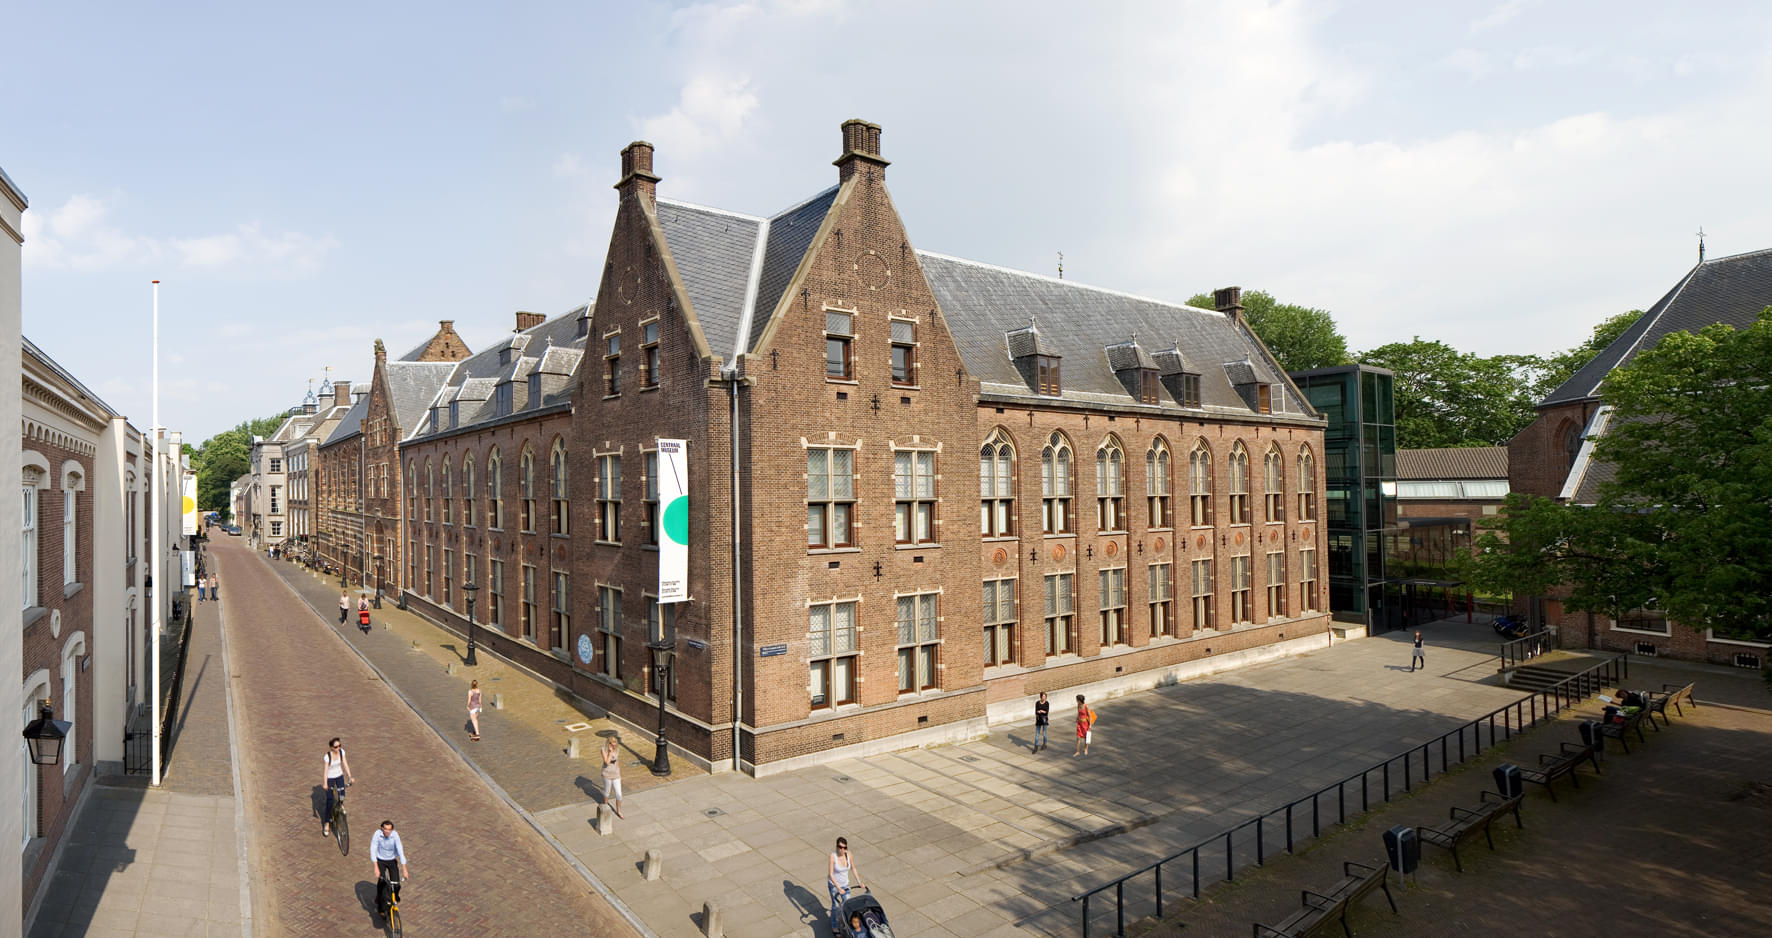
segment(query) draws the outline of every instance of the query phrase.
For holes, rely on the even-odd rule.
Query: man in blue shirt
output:
[[[410,878],[401,840],[391,820],[384,820],[372,838],[370,851],[373,865],[373,871],[377,878],[377,892],[376,905],[378,913],[386,917],[390,892],[397,899],[399,883]]]

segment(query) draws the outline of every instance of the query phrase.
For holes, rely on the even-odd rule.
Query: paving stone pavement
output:
[[[411,876],[401,908],[409,933],[425,935],[588,934],[617,936],[637,934],[634,928],[345,644],[293,594],[265,560],[230,538],[211,549],[229,594],[221,599],[234,655],[241,757],[258,919],[267,934],[328,936],[375,929],[373,865],[366,854],[370,833],[383,817],[396,821],[410,862]],[[333,734],[343,738],[356,779],[349,796],[353,841],[348,857],[320,833],[324,745]]]
[[[161,789],[147,789],[145,776],[101,777],[77,817],[29,933],[32,938],[72,936],[198,935],[237,936],[251,933],[250,902],[230,735],[226,656],[218,606],[204,602],[195,607],[184,685]]]

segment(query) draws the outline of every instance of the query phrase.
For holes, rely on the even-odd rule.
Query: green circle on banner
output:
[[[674,542],[687,545],[689,518],[688,514],[689,506],[687,496],[679,496],[667,504],[663,512],[663,532]]]

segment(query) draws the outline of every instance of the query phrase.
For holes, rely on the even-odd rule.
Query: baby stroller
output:
[[[896,938],[888,922],[883,909],[869,892],[853,890],[842,903],[839,931],[836,938]],[[858,931],[851,924],[855,916],[860,916],[862,929]]]

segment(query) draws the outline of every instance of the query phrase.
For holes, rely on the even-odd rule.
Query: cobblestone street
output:
[[[410,934],[470,936],[583,933],[614,936],[636,931],[346,646],[239,540],[214,541],[211,562],[218,565],[238,691],[243,777],[260,928],[263,934],[328,936],[374,930],[372,865],[366,847],[375,824],[385,817],[396,821],[409,858],[412,878],[402,908]],[[343,737],[357,782],[349,793],[353,840],[348,858],[319,829],[324,742],[333,734]]]

